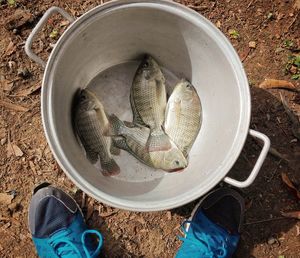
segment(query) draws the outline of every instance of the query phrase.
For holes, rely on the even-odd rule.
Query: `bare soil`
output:
[[[36,257],[35,251],[27,225],[27,212],[32,190],[37,183],[47,181],[62,188],[73,195],[83,209],[90,227],[100,229],[105,238],[102,256],[107,257],[173,257],[180,245],[177,237],[180,233],[180,225],[184,219],[188,217],[196,202],[168,211],[148,213],[130,212],[109,207],[88,197],[73,185],[56,163],[47,144],[43,131],[40,113],[40,89],[43,70],[40,66],[29,60],[24,51],[24,43],[30,32],[44,12],[53,5],[60,6],[77,18],[90,9],[102,3],[101,1],[80,0],[34,0],[30,1],[16,0],[15,5],[10,6],[6,0],[0,0],[0,164],[0,193],[8,193],[15,198],[0,201],[0,257]],[[219,0],[187,1],[182,0],[181,3],[189,6],[199,12],[218,26],[223,33],[229,38],[243,61],[251,87],[252,101],[252,115],[251,128],[259,130],[270,137],[273,146],[282,156],[268,155],[259,175],[252,186],[240,191],[246,200],[247,208],[244,229],[236,257],[294,257],[300,257],[300,220],[282,217],[281,211],[300,210],[300,203],[291,193],[281,179],[281,173],[286,173],[299,187],[300,183],[300,146],[299,141],[292,132],[292,123],[281,103],[279,92],[285,97],[289,107],[295,114],[300,115],[300,98],[298,92],[279,89],[259,89],[259,85],[265,78],[286,80],[292,82],[299,91],[300,87],[299,80],[291,80],[291,75],[284,72],[289,55],[300,53],[300,5],[299,0],[276,0],[272,1],[256,0]],[[246,178],[254,164],[260,150],[258,143],[249,137],[239,159],[230,173],[237,178]],[[53,30],[58,29],[58,37],[67,25],[58,17],[53,17],[35,43],[35,49],[43,58],[47,58],[56,40]],[[249,48],[249,41],[255,41],[255,48]],[[287,46],[286,40],[293,41],[293,47]]]

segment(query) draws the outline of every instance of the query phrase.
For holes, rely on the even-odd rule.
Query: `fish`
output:
[[[149,152],[146,147],[146,146],[150,132],[150,129],[146,127],[142,127],[134,126],[129,127],[115,115],[111,115],[109,118],[111,125],[111,131],[108,133],[113,136],[123,136],[123,140],[119,138],[115,140],[113,137],[114,144],[119,148],[125,150],[131,154],[136,158],[148,166],[163,170],[169,172],[174,172],[179,171],[187,167],[188,163],[186,159],[181,152],[173,142],[171,147],[168,151],[163,151]]]
[[[171,149],[172,145],[169,138],[162,129],[165,117],[165,111],[167,102],[167,98],[165,84],[165,78],[158,64],[150,55],[146,55],[137,70],[132,84],[130,97],[131,99],[131,105],[134,112],[134,121],[141,124],[138,120],[141,120],[143,124],[150,128],[150,134],[146,144],[148,152],[162,151]]]
[[[183,79],[178,83],[177,83],[173,91],[168,100],[165,117],[164,129],[166,133],[182,152],[185,157],[187,157],[198,134],[202,123],[202,109],[200,99],[195,88],[188,80]]]
[[[116,175],[120,173],[120,168],[113,158],[112,153],[116,155],[120,154],[120,150],[113,145],[110,137],[104,136],[104,133],[110,125],[103,106],[99,100],[94,93],[87,89],[82,89],[77,95],[75,105],[75,112],[74,123],[77,134],[86,152],[86,156],[93,165],[100,159],[101,166],[103,175],[108,176],[112,176]]]

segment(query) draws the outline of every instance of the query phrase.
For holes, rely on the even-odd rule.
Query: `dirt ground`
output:
[[[109,207],[88,197],[73,185],[58,166],[51,153],[44,136],[40,114],[40,89],[43,69],[27,57],[24,51],[24,43],[30,32],[41,16],[50,6],[57,5],[77,17],[101,3],[101,1],[80,0],[31,0],[0,0],[0,169],[0,257],[35,257],[35,251],[27,225],[27,209],[33,187],[40,182],[47,181],[59,186],[74,196],[83,209],[90,227],[100,229],[105,238],[103,252],[103,257],[173,257],[180,245],[177,237],[180,233],[180,225],[184,219],[188,217],[196,202],[168,211],[148,213],[130,212]],[[279,93],[287,100],[289,108],[300,116],[300,79],[296,80],[298,71],[295,65],[287,65],[290,56],[299,55],[300,45],[300,0],[276,0],[272,1],[260,0],[204,0],[202,1],[180,1],[199,12],[217,25],[220,29],[231,41],[243,61],[250,84],[252,97],[252,113],[251,128],[259,130],[270,137],[273,148],[282,154],[269,154],[258,177],[252,186],[240,191],[246,200],[247,209],[244,229],[236,257],[300,257],[300,222],[295,219],[282,217],[281,211],[300,210],[300,202],[291,193],[281,179],[281,174],[286,173],[299,187],[300,183],[300,144],[293,131],[293,125],[282,104]],[[45,58],[51,53],[52,46],[67,24],[60,20],[52,18],[35,43],[35,50]],[[258,143],[249,138],[236,164],[230,173],[239,178],[245,178],[253,166],[260,150]],[[298,90],[266,89],[259,88],[259,84],[266,78],[286,80],[292,83]]]

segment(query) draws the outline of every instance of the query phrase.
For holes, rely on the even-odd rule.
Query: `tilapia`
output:
[[[131,103],[132,109],[136,111],[136,116],[134,113],[134,120],[139,123],[141,123],[137,120],[142,120],[142,123],[146,125],[151,129],[147,144],[147,148],[149,152],[160,151],[164,151],[170,149],[172,145],[168,137],[162,129],[165,117],[166,101],[167,103],[165,84],[165,78],[158,64],[151,56],[147,55],[139,66],[135,75],[131,89]]]
[[[202,120],[202,110],[200,100],[196,90],[190,82],[186,80],[181,80],[175,87],[168,101],[166,111],[164,128],[166,133],[182,152],[186,158],[199,132],[201,126]]]
[[[109,119],[111,124],[111,128],[110,135],[121,136],[125,137],[122,139],[113,139],[116,146],[127,151],[139,160],[149,166],[156,168],[162,169],[168,172],[173,172],[184,169],[188,164],[186,159],[181,152],[174,143],[171,142],[172,145],[170,149],[166,151],[149,152],[146,148],[147,141],[150,133],[150,129],[146,127],[128,127],[120,120],[114,115],[111,115]]]
[[[95,95],[90,90],[85,89],[78,93],[76,101],[74,122],[76,131],[85,150],[87,158],[94,164],[100,159],[101,166],[103,174],[107,176],[117,175],[120,171],[120,168],[112,157],[111,152],[118,155],[119,149],[115,148],[112,144],[111,138],[103,135],[104,131],[107,131],[109,126],[109,122],[105,113],[104,108],[102,104]]]

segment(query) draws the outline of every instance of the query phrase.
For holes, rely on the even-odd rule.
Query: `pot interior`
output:
[[[225,176],[239,155],[248,131],[250,115],[250,97],[247,81],[239,59],[228,41],[212,24],[196,13],[174,3],[156,2],[122,3],[113,3],[94,9],[75,22],[59,41],[51,56],[45,73],[43,95],[43,118],[47,136],[52,149],[61,166],[78,186],[92,196],[101,201],[117,207],[134,210],[160,210],[182,205],[206,193]],[[85,156],[73,132],[71,117],[71,103],[77,89],[89,87],[97,93],[108,113],[114,113],[122,119],[128,120],[132,118],[129,100],[129,91],[136,68],[145,53],[152,55],[163,68],[167,81],[169,92],[179,78],[188,78],[196,88],[200,97],[203,111],[202,127],[189,156],[189,167],[182,172],[169,174],[145,166],[124,151],[116,159],[121,168],[121,175],[114,177],[104,177],[95,166],[91,165]]]

